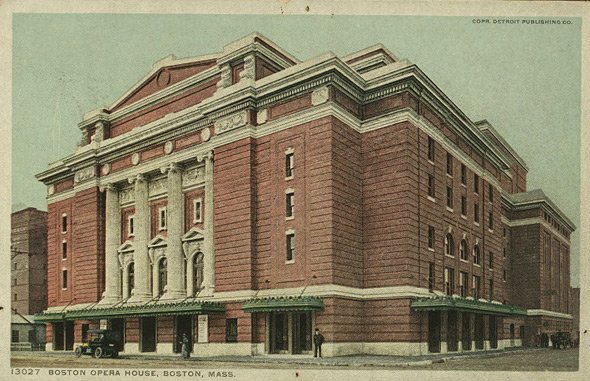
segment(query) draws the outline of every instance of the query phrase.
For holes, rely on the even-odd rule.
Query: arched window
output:
[[[473,249],[473,257],[474,264],[481,265],[481,258],[480,249],[478,245],[476,244]]]
[[[128,289],[128,295],[125,297],[130,297],[132,291],[134,287],[134,262],[132,262],[128,265],[127,270],[128,286],[127,291]]]
[[[460,258],[463,260],[468,260],[468,253],[467,244],[466,240],[463,239],[460,244]]]
[[[159,291],[158,293],[160,296],[164,293],[164,289],[167,283],[167,262],[166,258],[162,258],[159,262],[158,268],[159,280]]]
[[[202,289],[203,275],[203,253],[199,252],[193,256],[193,288],[195,295]]]
[[[452,235],[449,233],[448,233],[445,238],[445,254],[450,256],[454,256],[454,243]]]

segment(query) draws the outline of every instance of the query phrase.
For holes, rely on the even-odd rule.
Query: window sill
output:
[[[428,251],[434,252],[436,250],[433,248],[428,247]]]
[[[460,259],[461,262],[465,263],[469,263],[469,261],[464,259]]]
[[[452,258],[454,259],[455,258],[454,255],[450,255],[445,253],[445,257]]]
[[[165,227],[161,227],[160,226],[159,231],[165,231],[168,229]]]
[[[495,232],[493,230],[493,229],[488,228],[488,231],[491,233]]]
[[[477,267],[481,268],[481,265],[476,263],[474,263],[474,266]]]
[[[294,215],[290,216],[285,217],[285,220],[288,221],[292,220],[294,219]]]
[[[201,220],[193,220],[193,224],[196,224],[204,222]]]
[[[479,226],[481,225],[477,222],[474,222],[474,225]]]
[[[294,264],[295,262],[295,260],[289,260],[285,261],[285,264]]]
[[[435,165],[434,161],[430,159],[428,159],[428,162],[433,165]]]
[[[436,202],[436,199],[431,196],[427,196],[427,199],[433,202]]]
[[[446,207],[447,211],[452,212],[454,212],[454,209],[448,206]]]
[[[447,177],[452,179],[453,177],[453,175],[448,173],[446,173],[446,175]]]
[[[293,176],[288,176],[290,177],[285,177],[285,181],[290,180],[291,180],[295,177]]]
[[[461,213],[461,218],[465,220],[467,220],[467,216],[462,214]]]
[[[467,188],[466,183],[461,183],[460,185],[464,188],[466,188],[466,186]]]

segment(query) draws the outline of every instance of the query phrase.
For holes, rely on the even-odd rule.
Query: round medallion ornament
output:
[[[51,183],[48,187],[48,193],[49,195],[53,195],[55,192],[55,186],[52,184]]]
[[[105,163],[107,164],[102,165],[101,170],[101,174],[104,176],[109,174],[111,168],[109,163]]]
[[[171,141],[167,141],[164,146],[164,148],[165,154],[169,154],[173,151],[174,147],[174,143]]]
[[[206,142],[210,139],[211,135],[211,132],[209,128],[205,127],[201,132],[201,137],[202,141]]]
[[[138,164],[140,160],[140,156],[137,152],[132,155],[131,160],[133,165],[137,165]]]
[[[171,75],[169,70],[164,69],[158,74],[156,79],[158,86],[163,87],[167,86],[171,81]]]

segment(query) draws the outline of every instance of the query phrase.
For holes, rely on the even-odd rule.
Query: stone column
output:
[[[167,173],[168,202],[167,207],[167,247],[166,251],[167,265],[167,291],[163,298],[164,299],[184,298],[186,295],[184,284],[184,256],[181,242],[184,229],[184,215],[182,185],[182,175],[181,170],[175,162],[166,167],[161,169],[161,173]]]
[[[118,256],[118,248],[120,244],[120,235],[121,217],[119,205],[119,194],[117,189],[113,184],[109,184],[103,188],[106,194],[105,249],[105,290],[103,302],[108,303],[115,303],[121,299],[121,280]]]
[[[213,295],[215,282],[215,266],[214,243],[214,218],[213,181],[213,150],[201,157],[197,160],[205,162],[205,188],[204,239],[204,248],[203,252],[204,256],[203,281],[203,290],[202,295],[207,296]]]
[[[148,199],[148,181],[143,175],[139,174],[128,181],[135,184],[135,206],[134,229],[135,238],[134,239],[134,293],[129,302],[147,301],[151,299],[152,295],[150,288],[150,283],[152,276],[150,269],[150,263],[148,255],[148,246],[150,234],[150,213]]]

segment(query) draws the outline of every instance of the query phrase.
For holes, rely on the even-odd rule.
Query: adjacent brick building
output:
[[[35,347],[44,342],[44,324],[34,324],[32,315],[44,311],[47,307],[47,212],[41,211],[31,207],[12,213],[11,218],[11,296],[12,326],[11,341],[15,349],[22,348],[31,349],[31,346]]]
[[[188,333],[196,354],[310,353],[312,328],[319,327],[326,338],[324,354],[426,354],[430,352],[485,350],[534,343],[537,333],[572,329],[568,312],[569,268],[569,236],[575,225],[540,191],[526,190],[527,165],[487,121],[473,122],[414,64],[398,58],[380,44],[342,58],[330,53],[302,62],[256,32],[224,47],[222,53],[187,59],[166,58],[109,108],[89,112],[79,126],[83,136],[76,152],[52,165],[37,177],[48,186],[49,308],[37,319],[48,322],[48,349],[68,350],[83,339],[88,328],[106,325],[122,333],[124,352],[178,352],[178,338]]]

